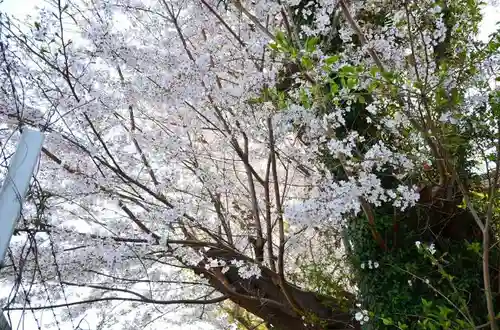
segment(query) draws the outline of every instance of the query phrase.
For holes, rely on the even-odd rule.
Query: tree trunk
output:
[[[216,276],[210,275],[201,268],[194,271],[200,274],[206,274],[212,286],[221,293],[227,295],[231,301],[264,320],[275,329],[288,330],[316,329],[327,330],[360,329],[360,325],[353,319],[350,309],[354,308],[354,296],[348,292],[339,293],[339,297],[330,297],[307,291],[288,283],[284,285],[289,298],[293,301],[295,308],[290,304],[279,284],[279,276],[267,267],[261,266],[261,276],[257,278],[253,277],[249,279],[242,278],[235,267],[231,267],[224,275],[219,269],[214,270],[217,274]],[[236,254],[232,254],[225,250],[211,249],[205,253],[209,257],[224,260],[228,263],[232,260],[242,260],[242,257]],[[314,320],[315,325],[311,324]]]

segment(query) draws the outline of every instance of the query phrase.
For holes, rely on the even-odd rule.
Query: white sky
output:
[[[9,13],[9,14],[21,17],[26,15],[32,11],[36,5],[45,2],[42,0],[4,0],[0,5],[0,11]]]
[[[11,15],[19,17],[23,17],[33,12],[37,5],[42,6],[44,2],[43,0],[3,0],[3,3],[0,3],[0,12],[6,12]],[[493,7],[488,5],[483,11],[484,17],[481,27],[479,39],[484,41],[488,40],[488,35],[495,31],[495,26],[496,22],[500,21],[500,6]],[[14,325],[13,329],[36,329],[37,326],[29,312],[28,315],[24,315],[24,323],[21,319],[21,312],[17,313],[11,313]],[[174,326],[170,324],[168,326],[169,330],[209,329],[209,326],[204,326],[188,325],[181,327]],[[44,315],[43,319],[51,318],[50,311],[47,311]],[[89,317],[86,319],[92,322],[92,319],[96,320],[95,317]],[[96,326],[92,327],[89,323],[89,330],[94,329]],[[164,328],[167,324],[163,323],[161,327]]]

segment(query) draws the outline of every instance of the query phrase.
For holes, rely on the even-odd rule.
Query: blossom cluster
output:
[[[417,241],[416,240],[415,245],[419,250],[424,249],[424,250],[429,252],[432,255],[434,255],[436,252],[435,244],[433,243],[432,243],[428,245],[423,244],[419,241]]]
[[[360,266],[362,268],[360,269],[365,269],[366,265],[367,265],[368,269],[377,269],[379,267],[379,263],[376,261],[368,260],[367,264],[365,265],[365,264],[363,261]]]
[[[370,320],[369,314],[367,310],[362,310],[355,313],[355,319],[360,322],[361,326],[362,325]]]

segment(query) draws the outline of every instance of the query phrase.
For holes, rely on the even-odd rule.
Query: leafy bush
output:
[[[482,324],[486,322],[486,305],[482,290],[481,246],[479,242],[455,241],[448,239],[441,239],[439,243],[421,242],[421,237],[425,236],[420,228],[412,228],[403,220],[399,225],[398,232],[394,233],[394,218],[389,215],[376,215],[376,230],[385,236],[388,249],[383,251],[374,240],[368,222],[363,218],[355,219],[348,228],[348,237],[351,247],[350,259],[358,285],[360,299],[364,308],[369,309],[375,316],[367,329],[398,328],[398,324],[406,325],[406,329],[467,329],[473,324]]]

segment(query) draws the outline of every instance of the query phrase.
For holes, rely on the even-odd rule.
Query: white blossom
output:
[[[433,243],[428,247],[428,251],[433,255],[434,255],[436,251],[435,246],[435,244]]]

